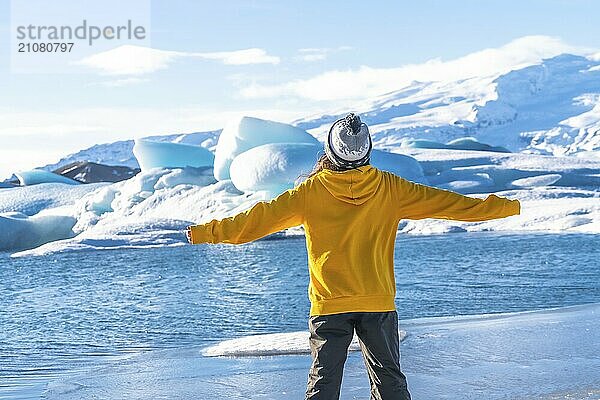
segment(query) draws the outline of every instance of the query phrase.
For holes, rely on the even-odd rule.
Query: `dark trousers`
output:
[[[313,360],[310,370],[306,395],[306,399],[331,400],[339,400],[344,365],[349,347],[355,330],[357,334],[370,381],[371,391],[371,399],[380,400],[411,400],[407,387],[406,378],[400,369],[399,356],[398,317],[395,311],[389,312],[357,312],[309,317],[309,322],[311,355]]]

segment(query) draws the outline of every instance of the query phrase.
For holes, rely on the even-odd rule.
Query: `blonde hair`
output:
[[[338,172],[345,171],[346,169],[339,167],[332,163],[325,153],[322,153],[317,160],[315,165],[312,170],[310,174],[304,176],[306,179],[310,178],[314,176],[325,169]]]

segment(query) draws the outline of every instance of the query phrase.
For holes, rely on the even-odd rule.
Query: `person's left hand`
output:
[[[188,226],[186,229],[186,235],[187,239],[190,244],[193,244],[192,241],[191,226]]]

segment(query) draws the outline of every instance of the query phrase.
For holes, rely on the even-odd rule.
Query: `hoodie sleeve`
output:
[[[192,244],[207,243],[226,243],[237,244],[246,243],[287,228],[303,224],[304,204],[304,195],[303,184],[296,188],[285,192],[269,202],[259,202],[251,208],[235,216],[219,220],[214,220],[205,224],[189,226],[191,233],[191,240]]]
[[[518,200],[511,200],[491,194],[485,199],[472,198],[453,192],[415,183],[396,176],[393,185],[394,198],[400,219],[417,219],[434,218],[472,222],[477,221],[482,221],[511,216],[520,214],[520,204]]]

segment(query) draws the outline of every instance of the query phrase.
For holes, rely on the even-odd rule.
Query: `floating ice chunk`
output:
[[[412,149],[409,153],[419,161],[430,184],[437,186],[441,186],[452,181],[480,181],[474,175],[489,176],[494,185],[488,186],[482,186],[476,192],[488,192],[504,190],[515,188],[511,183],[521,179],[545,175],[558,175],[562,176],[551,186],[559,186],[575,188],[597,188],[600,184],[600,164],[598,160],[575,157],[559,157],[543,156],[532,154],[483,152],[451,150],[430,150]],[[475,193],[472,191],[463,191],[462,193]]]
[[[464,138],[459,138],[451,141],[446,144],[447,148],[459,150],[487,151],[496,152],[500,152],[509,153],[510,151],[504,147],[498,146],[492,146],[478,141],[474,138],[470,137],[466,137]]]
[[[379,169],[390,172],[412,181],[420,183],[428,183],[424,176],[422,167],[417,160],[410,156],[373,149],[371,154],[370,161],[371,165]]]
[[[562,174],[544,174],[546,175],[541,175],[519,179],[512,182],[512,186],[517,187],[524,188],[531,187],[550,186],[556,183],[562,178]]]
[[[404,223],[399,226],[400,232],[409,234],[424,235],[436,235],[454,233],[459,233],[468,232],[465,228],[448,221],[442,221],[433,219],[428,221],[426,224],[419,223],[419,221],[404,221]]]
[[[420,139],[406,139],[402,141],[401,146],[410,148],[429,149],[448,149],[448,146],[442,143],[430,140]]]
[[[484,181],[474,180],[460,180],[458,181],[452,181],[445,184],[439,185],[440,188],[447,189],[461,193],[472,193],[483,192],[492,187]]]
[[[19,179],[19,181],[22,186],[26,186],[39,184],[46,183],[63,183],[73,185],[78,185],[81,183],[72,179],[47,171],[39,169],[34,169],[32,170],[15,172],[15,176]]]
[[[12,257],[39,256],[55,253],[74,251],[171,246],[179,246],[187,243],[184,232],[186,226],[234,215],[249,208],[265,197],[259,192],[245,195],[234,187],[230,180],[223,181],[207,186],[201,186],[182,184],[172,187],[140,192],[140,188],[152,188],[164,175],[178,170],[151,170],[153,176],[149,176],[150,172],[142,172],[132,179],[114,184],[104,189],[108,194],[99,192],[80,201],[78,220],[72,231],[79,234],[72,238],[55,241],[33,249],[12,254]],[[95,212],[103,207],[111,209],[99,215]],[[162,175],[157,171],[164,171]]]
[[[322,149],[321,145],[293,143],[275,143],[255,147],[235,157],[230,168],[232,182],[237,188],[243,191],[265,191],[272,197],[277,195],[288,189],[292,188],[296,182],[311,172]],[[391,172],[413,181],[422,183],[426,181],[419,163],[412,157],[400,154],[386,152],[373,149],[371,156],[371,164],[379,169]]]
[[[121,213],[129,214],[134,207],[152,196],[158,191],[163,191],[174,188],[180,185],[201,186],[207,186],[216,182],[212,174],[212,168],[208,167],[199,168],[188,167],[171,169],[155,168],[144,171],[129,180],[107,186],[91,194],[82,200],[82,210],[91,212],[97,216],[107,212],[117,211]]]
[[[323,149],[320,145],[297,143],[273,143],[255,147],[238,155],[233,160],[230,167],[231,180],[238,189],[244,191],[265,191],[274,196],[292,188],[295,182],[300,179],[302,174],[309,174],[315,165],[319,152]]]
[[[465,194],[489,192],[504,189],[504,187],[499,187],[490,176],[489,173],[481,172],[475,172],[469,169],[464,169],[456,168],[442,173],[435,177],[434,181],[437,187],[454,191]]]
[[[140,139],[137,139],[133,148],[133,152],[142,170],[147,170],[153,168],[166,168],[191,167],[208,167],[213,165],[214,157],[212,153],[203,147],[178,143],[166,142],[157,142]]]
[[[87,194],[94,191],[103,186],[108,185],[105,183],[100,183],[81,185],[70,185],[62,183],[45,183],[36,185],[17,187],[0,190],[0,212],[18,211],[30,216],[38,213],[44,209],[68,205],[72,205]]]
[[[214,175],[217,180],[221,180],[230,179],[230,166],[234,158],[238,155],[254,147],[271,143],[302,143],[319,145],[319,141],[302,129],[287,124],[250,117],[244,117],[233,121],[224,128],[220,136],[215,150],[214,171]]]
[[[138,219],[134,221],[129,220],[121,225],[105,225],[95,228],[71,238],[58,238],[63,239],[50,242],[36,248],[13,253],[10,257],[42,256],[54,253],[95,250],[145,248],[181,246],[185,244],[185,235],[182,228],[186,225],[185,221],[166,219],[154,218],[150,219]]]
[[[460,150],[481,151],[500,152],[509,153],[509,150],[500,146],[492,146],[478,141],[472,137],[465,137],[453,140],[445,144],[431,140],[419,139],[407,139],[403,140],[401,146],[403,147],[425,149],[441,149]]]
[[[85,203],[85,209],[88,211],[92,211],[95,215],[100,215],[104,213],[114,211],[111,205],[116,196],[118,192],[114,185],[112,185],[101,189],[91,194],[86,198]]]
[[[304,331],[299,332],[279,333],[249,336],[223,341],[215,345],[207,347],[202,351],[202,355],[210,357],[221,356],[266,356],[279,355],[302,354],[310,354],[309,343],[309,333]],[[349,351],[360,351],[360,346],[356,335],[355,334],[350,345]],[[401,341],[405,339],[406,335],[405,331],[399,329],[399,337]]]
[[[213,175],[213,167],[207,167],[197,168],[191,167],[188,167],[180,169],[175,169],[171,172],[160,177],[154,186],[155,190],[174,187],[183,184],[199,186],[207,186],[216,182]]]
[[[35,247],[45,243],[74,236],[72,229],[75,224],[76,220],[73,216],[63,215],[53,215],[52,212],[43,212],[30,217],[20,212],[9,212],[7,213],[0,213],[0,250],[26,249]]]

